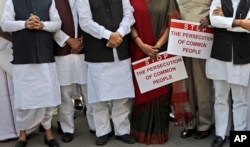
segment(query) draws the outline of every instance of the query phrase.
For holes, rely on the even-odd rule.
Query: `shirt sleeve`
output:
[[[124,36],[129,33],[130,33],[131,29],[131,27],[135,22],[135,20],[133,14],[134,10],[132,6],[131,5],[129,0],[122,0],[123,8],[123,18],[121,22],[117,31],[118,32],[123,36]]]
[[[57,31],[54,35],[54,39],[57,44],[61,47],[65,46],[66,45],[66,41],[71,37],[69,36],[64,32],[61,30]]]
[[[235,15],[236,12],[234,11],[234,13],[233,17],[216,16],[213,16],[213,10],[217,8],[217,7],[221,7],[221,0],[213,0],[211,5],[210,7],[209,18],[210,16],[211,25],[216,28],[224,28],[228,30],[228,31],[237,32],[245,32],[249,33],[249,31],[241,27],[233,27],[232,25],[235,18],[234,19]],[[250,18],[250,14],[248,11],[247,18]],[[234,10],[238,9],[236,8],[234,8]]]
[[[43,30],[50,32],[54,32],[58,31],[61,27],[61,20],[57,10],[55,6],[55,4],[54,0],[52,0],[52,2],[49,12],[50,20],[48,21],[43,21],[43,26],[44,24]]]
[[[1,22],[1,26],[3,30],[3,31],[10,32],[15,32],[20,30],[25,29],[25,20],[15,20],[15,13],[13,4],[12,0],[8,0],[6,3],[3,14]],[[49,12],[50,17],[50,21],[43,21],[43,26],[44,24],[43,30],[46,31],[51,32],[55,32],[60,29],[61,23],[61,21],[57,10],[55,6],[54,0],[52,0],[52,3]]]
[[[214,9],[218,8],[216,7],[221,7],[221,1],[219,0],[213,0],[211,6],[210,5],[210,10],[209,14],[210,20],[212,26],[218,28],[223,28],[227,29],[228,28],[232,28],[232,24],[234,19],[233,17],[215,16],[212,14]]]
[[[104,26],[100,25],[92,19],[92,14],[90,9],[89,0],[77,0],[77,9],[79,16],[79,23],[82,30],[94,37],[98,39],[100,39],[104,38],[108,40],[112,32],[111,31],[106,29]]]
[[[7,1],[4,8],[2,17],[1,22],[1,26],[3,31],[8,32],[13,32],[21,30],[25,28],[25,21],[16,21],[15,18],[14,6],[13,5],[12,0],[7,0]]]

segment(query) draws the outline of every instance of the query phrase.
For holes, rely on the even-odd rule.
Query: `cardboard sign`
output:
[[[165,52],[167,51],[159,53],[156,59],[151,59],[148,57],[138,61],[132,63],[136,79],[138,83],[140,90],[141,94],[146,92],[168,84],[180,80],[187,78],[187,74],[182,57],[180,56],[170,55]]]
[[[182,56],[184,56],[196,58],[206,59],[210,58],[211,51],[213,42],[213,29],[209,27],[199,30],[199,23],[192,22],[180,20],[173,19],[171,20],[169,36],[167,53]]]

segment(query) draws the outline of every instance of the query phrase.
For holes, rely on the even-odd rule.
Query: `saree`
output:
[[[171,97],[170,93],[168,89],[168,85],[163,86],[145,93],[140,93],[140,91],[134,75],[133,76],[134,83],[135,89],[135,97],[134,104],[131,116],[131,134],[135,137],[136,141],[141,143],[148,144],[164,144],[168,139],[169,113],[170,109]],[[159,39],[166,29],[168,29],[170,25],[170,21],[172,18],[181,19],[178,6],[176,0],[131,0],[131,4],[134,8],[134,15],[136,22],[134,26],[139,36],[143,42],[148,44],[154,46],[158,39]],[[133,42],[131,42],[131,56],[132,62],[145,58],[147,55]],[[162,47],[162,51],[164,51],[168,48],[166,42]]]

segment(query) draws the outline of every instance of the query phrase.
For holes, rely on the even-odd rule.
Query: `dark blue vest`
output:
[[[38,30],[34,30],[24,29],[19,31],[13,32],[13,54],[14,60],[11,62],[14,64],[22,64],[41,63],[45,63],[54,62],[53,47],[53,38],[52,33],[46,31]],[[15,19],[16,21],[21,20],[26,21],[29,17],[31,13],[36,15],[40,17],[41,21],[48,21],[50,20],[49,15],[49,10],[52,3],[52,0],[13,0],[14,9],[15,13]]]
[[[119,25],[122,20],[123,16],[123,10],[122,1],[120,0],[110,0],[110,4],[106,3],[109,0],[89,0],[89,2],[93,18],[93,22],[94,21],[103,26],[107,29],[114,32],[119,28]],[[85,58],[85,60],[89,62],[110,62],[114,61],[113,54],[113,50],[110,48],[106,47],[107,40],[105,39],[100,39],[102,40],[93,37],[87,33],[83,32]],[[130,56],[129,48],[128,43],[128,36],[124,36],[123,41],[119,47],[117,47],[118,56],[120,60],[128,59]]]

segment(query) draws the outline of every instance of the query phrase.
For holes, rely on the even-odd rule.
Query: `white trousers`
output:
[[[17,110],[17,122],[19,130],[26,130],[35,128],[41,123],[45,129],[47,129],[51,128],[51,124],[53,112],[54,107],[44,107],[46,108],[29,109],[21,110]]]
[[[92,104],[90,103],[88,103],[88,99],[87,95],[88,97],[87,90],[87,85],[85,84],[86,85],[82,85],[81,88],[83,95],[86,108],[87,112],[86,110],[86,116],[89,127],[90,130],[95,131],[96,131],[94,121],[93,115],[93,111]]]
[[[59,120],[62,130],[65,133],[73,133],[74,131],[74,108],[71,95],[72,95],[72,90],[73,92],[75,84],[70,84],[72,85],[64,86],[60,86],[61,90],[61,104],[59,106],[58,120]]]
[[[60,106],[59,104],[59,110],[58,119],[60,122],[61,127],[64,133],[65,132],[70,133],[74,133],[74,106],[72,100],[72,93],[74,93],[75,87],[75,85],[73,84],[71,85],[65,86],[61,86],[61,94],[62,102]],[[87,109],[87,119],[89,126],[91,130],[95,130],[93,119],[92,112],[91,104],[89,104],[86,102],[87,98],[87,85],[85,84],[81,85],[80,86],[85,100],[85,104]]]
[[[112,131],[111,130],[110,117],[111,117],[112,121],[113,121],[115,134],[116,135],[118,136],[126,134],[130,134],[130,126],[129,115],[131,111],[131,105],[132,100],[127,98],[125,99],[112,100],[112,106],[113,104],[112,111],[112,115],[111,116],[109,115],[109,111],[108,104],[107,106],[108,101],[93,103],[92,102],[93,110],[93,114],[94,122],[96,129],[96,136],[99,137],[107,134]]]
[[[247,93],[247,97],[248,111],[248,115],[247,118],[248,116],[247,125],[247,130],[250,131],[250,85],[249,83]]]
[[[228,99],[230,90],[230,88],[232,93],[232,97],[233,109],[232,107],[233,114],[233,118],[234,130],[238,131],[242,131],[246,130],[247,122],[247,103],[246,101],[247,87],[239,85],[231,84],[225,81],[218,80],[214,80],[215,94],[215,103],[214,107],[215,111],[215,119],[216,135],[224,138],[226,134],[227,129],[229,120],[229,112],[230,108]]]

